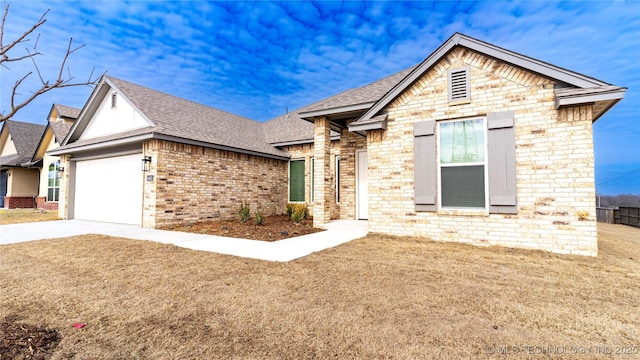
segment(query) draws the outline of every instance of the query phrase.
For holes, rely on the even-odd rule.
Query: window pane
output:
[[[54,200],[52,201],[59,201],[59,190],[57,187],[54,191]]]
[[[478,166],[441,167],[442,194],[442,207],[467,208],[485,208],[484,165]]]
[[[305,163],[304,160],[298,160],[296,161],[291,161],[289,164],[289,201],[296,202],[305,202],[305,194],[304,167]]]
[[[54,186],[55,181],[56,173],[57,172],[54,164],[53,163],[49,166],[48,177],[48,186]]]
[[[48,190],[47,201],[55,201],[53,200],[54,198],[54,190],[53,188],[49,188]]]
[[[483,119],[470,120],[440,123],[440,164],[446,164],[457,163],[480,162],[484,162],[484,123]]]

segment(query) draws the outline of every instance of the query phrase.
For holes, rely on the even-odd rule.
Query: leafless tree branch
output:
[[[69,66],[67,64],[69,57],[74,53],[85,46],[84,44],[73,48],[73,38],[70,38],[66,51],[59,66],[56,81],[49,81],[41,72],[36,60],[38,56],[42,55],[37,49],[40,37],[39,33],[32,49],[26,48],[26,55],[17,55],[9,54],[9,52],[21,43],[30,41],[27,37],[46,22],[46,16],[50,10],[46,10],[37,22],[16,39],[7,45],[4,45],[4,32],[6,20],[9,10],[9,5],[5,2],[4,12],[0,26],[0,65],[7,69],[11,69],[4,63],[16,62],[27,59],[30,59],[39,78],[41,85],[38,89],[31,90],[31,95],[22,101],[17,103],[16,95],[20,95],[19,88],[28,77],[32,75],[34,71],[29,72],[16,81],[12,88],[11,99],[11,109],[7,112],[0,112],[0,123],[13,117],[18,111],[26,106],[39,96],[54,89],[82,86],[92,86],[96,85],[101,76],[93,77],[95,68],[93,68],[87,81],[81,82],[74,82],[75,77],[71,73]],[[64,71],[66,67],[66,77]]]

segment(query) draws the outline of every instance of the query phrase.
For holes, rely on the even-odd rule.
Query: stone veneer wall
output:
[[[369,231],[399,235],[417,235],[439,240],[546,250],[559,253],[597,255],[597,237],[595,217],[595,195],[591,105],[556,110],[554,106],[554,84],[549,80],[460,47],[452,51],[388,107],[388,129],[368,132],[369,186]],[[489,112],[515,110],[518,215],[508,215],[449,211],[427,212],[416,212],[414,204],[413,123],[418,121],[451,119],[485,115]],[[447,95],[447,69],[470,65],[471,102],[450,104]]]
[[[366,149],[366,138],[360,135],[351,132],[347,129],[343,129],[341,134],[340,147],[341,170],[340,179],[340,219],[353,220],[356,218],[356,151]]]
[[[171,224],[224,219],[236,219],[238,206],[245,200],[250,206],[252,211],[261,210],[267,215],[285,212],[287,181],[287,162],[250,155],[159,140],[153,140],[143,143],[144,155],[152,157],[151,170],[146,174],[153,176],[153,180],[144,183],[143,227],[154,227]]]
[[[291,154],[291,160],[305,160],[305,199],[310,215],[313,215],[313,204],[311,201],[311,160],[314,156],[314,145],[311,143],[305,144],[289,145],[282,148]],[[335,173],[336,156],[341,156],[341,169],[344,173],[345,166],[342,162],[341,149],[341,141],[331,141],[330,150],[330,176],[331,182],[330,199],[330,215],[331,219],[337,219],[342,218],[342,204],[336,204],[335,183]],[[288,184],[285,188],[285,196],[288,200]],[[341,189],[341,199],[344,197]],[[341,182],[341,187],[344,185]],[[344,175],[342,179],[344,182]]]
[[[70,155],[61,155],[60,158],[60,166],[65,168],[65,171],[61,173],[59,192],[58,213],[58,217],[65,220],[69,218],[68,215],[69,185],[71,168],[69,158],[70,160]]]

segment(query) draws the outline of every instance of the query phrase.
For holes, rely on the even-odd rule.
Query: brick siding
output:
[[[11,197],[7,196],[6,198],[5,196],[5,208],[9,209],[30,208],[35,208],[35,204],[34,199],[33,197]]]
[[[542,249],[558,253],[597,255],[597,238],[595,216],[595,194],[592,131],[592,105],[556,110],[554,106],[554,84],[549,80],[463,48],[457,48],[450,53],[388,106],[388,126],[386,131],[368,131],[369,183],[369,231],[399,235],[414,235],[428,237],[435,240],[463,242],[477,244]],[[515,110],[517,193],[518,215],[509,215],[452,211],[416,212],[414,204],[413,123],[419,121],[456,119],[509,110]],[[449,104],[447,93],[447,69],[470,65],[471,101],[467,103]]]
[[[58,210],[58,202],[48,202],[46,201],[46,197],[38,197],[36,198],[37,208],[40,209],[50,211],[54,210]]]
[[[144,182],[143,227],[153,227],[178,223],[187,223],[200,221],[236,219],[238,206],[244,201],[250,205],[252,211],[261,210],[267,215],[285,212],[287,181],[287,161],[271,159],[249,155],[160,140],[152,140],[143,145],[144,154],[152,157],[151,170],[146,174],[153,176],[153,180]]]

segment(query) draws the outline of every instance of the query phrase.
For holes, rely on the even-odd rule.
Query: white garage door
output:
[[[74,218],[86,220],[141,225],[142,215],[143,183],[143,173],[141,169],[141,154],[130,155],[81,161],[76,162],[76,171],[74,205]]]

